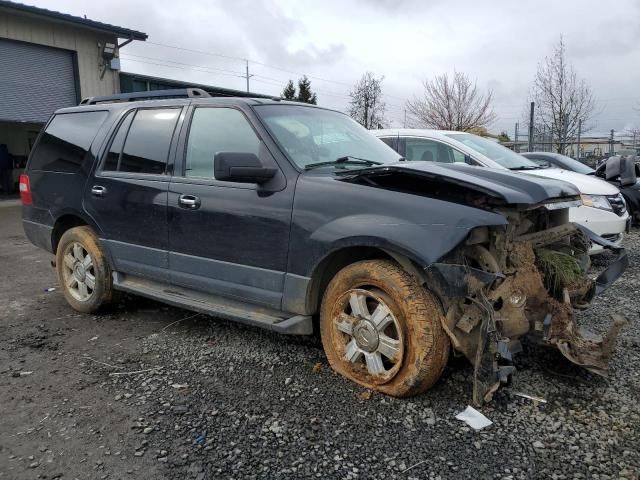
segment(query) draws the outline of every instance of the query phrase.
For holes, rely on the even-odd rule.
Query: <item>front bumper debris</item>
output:
[[[443,327],[450,338],[455,350],[469,359],[474,366],[473,402],[477,405],[490,401],[494,393],[502,384],[507,383],[515,369],[512,356],[521,351],[520,338],[528,337],[537,342],[555,347],[570,361],[600,375],[606,375],[609,357],[615,348],[617,337],[626,320],[621,315],[614,315],[613,325],[603,337],[579,329],[574,317],[572,304],[583,304],[604,291],[622,275],[628,264],[628,257],[623,247],[614,244],[583,227],[576,225],[592,242],[617,254],[615,260],[593,281],[586,279],[585,284],[576,290],[582,292],[577,300],[575,291],[564,290],[562,299],[553,298],[545,287],[542,275],[535,265],[535,255],[531,241],[514,243],[509,260],[515,267],[507,274],[480,270],[465,264],[435,263],[426,268],[427,284],[445,301],[446,317],[443,321]]]

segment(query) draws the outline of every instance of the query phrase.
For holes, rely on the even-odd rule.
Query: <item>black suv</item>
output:
[[[572,305],[583,306],[622,273],[625,256],[594,283],[583,274],[589,241],[607,242],[568,222],[568,208],[579,204],[579,193],[567,183],[463,165],[407,162],[346,115],[318,107],[274,99],[210,98],[206,92],[191,89],[90,98],[79,106],[56,111],[39,137],[20,182],[25,233],[33,243],[55,254],[60,285],[69,304],[80,312],[93,312],[111,300],[116,290],[147,296],[174,305],[290,334],[311,334],[317,325],[331,367],[359,384],[393,395],[408,396],[429,389],[441,375],[452,347],[474,363],[474,398],[477,404],[487,399],[512,371],[511,355],[519,349],[518,339],[527,335],[559,348],[571,361],[603,373],[612,342],[580,338],[572,318]],[[553,266],[559,257],[579,270],[567,281]]]

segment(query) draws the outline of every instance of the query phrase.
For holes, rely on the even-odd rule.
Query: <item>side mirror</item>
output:
[[[264,167],[261,163],[256,155],[252,153],[244,153],[218,152],[214,158],[214,175],[217,180],[242,183],[254,183],[259,184],[264,183],[274,177],[277,171],[275,168]]]

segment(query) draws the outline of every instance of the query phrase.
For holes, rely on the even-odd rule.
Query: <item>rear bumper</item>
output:
[[[54,253],[52,249],[52,241],[51,243],[53,227],[29,220],[23,219],[23,227],[26,237],[35,245],[51,253]]]

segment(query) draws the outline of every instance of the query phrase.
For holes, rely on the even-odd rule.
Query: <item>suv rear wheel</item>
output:
[[[366,387],[394,396],[411,396],[427,390],[439,379],[447,361],[450,347],[449,340],[440,323],[444,315],[436,297],[395,263],[385,260],[369,260],[355,263],[344,268],[329,283],[322,302],[320,320],[320,327],[323,346],[331,366],[340,374]]]
[[[67,301],[75,310],[85,313],[93,313],[112,299],[112,283],[111,272],[97,237],[91,228],[86,226],[70,228],[62,236],[58,244],[56,259],[56,264],[59,281]]]

